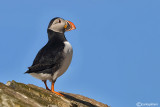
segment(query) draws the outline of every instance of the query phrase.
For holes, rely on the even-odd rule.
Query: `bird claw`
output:
[[[55,91],[51,91],[54,93],[61,96],[65,96]]]

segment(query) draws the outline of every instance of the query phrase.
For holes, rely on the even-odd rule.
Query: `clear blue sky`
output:
[[[37,53],[46,43],[48,39],[47,36],[47,27],[50,20],[54,17],[61,17],[71,21],[76,25],[77,29],[66,33],[66,37],[73,47],[74,53],[72,62],[67,72],[56,81],[55,90],[58,91],[62,91],[70,93],[80,94],[94,99],[107,104],[113,107],[136,107],[137,102],[160,103],[160,41],[160,0],[78,0],[80,1],[72,0],[29,0],[25,1],[19,0],[3,0],[0,4],[0,61],[0,82],[7,83],[5,82],[13,80],[28,84],[34,84],[41,87],[45,86],[40,80],[36,79],[29,75],[24,73],[32,63]]]

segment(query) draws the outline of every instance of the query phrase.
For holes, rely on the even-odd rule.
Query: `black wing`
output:
[[[35,59],[34,60],[32,65],[26,73],[37,73],[47,69],[52,69],[52,71],[56,71],[60,66],[63,59],[63,55],[64,43],[52,43],[48,42],[38,53]]]

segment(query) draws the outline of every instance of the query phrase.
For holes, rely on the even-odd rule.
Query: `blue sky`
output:
[[[13,80],[28,84],[34,84],[41,87],[45,86],[40,80],[36,79],[31,76],[24,73],[32,63],[37,53],[47,42],[47,28],[49,21],[53,18],[58,16],[71,21],[76,25],[77,29],[66,33],[66,37],[71,44],[74,50],[73,60],[67,72],[56,81],[55,88],[56,91],[62,91],[70,93],[80,94],[94,99],[109,105],[112,107],[136,107],[136,102],[149,103],[160,103],[160,92],[159,94],[160,87],[159,83],[160,79],[160,48],[159,50],[160,42],[160,1],[158,0],[82,0],[77,1],[73,0],[45,0],[29,0],[25,1],[17,0],[12,1],[6,0],[0,2],[0,49],[1,53],[0,58],[1,59],[0,64],[0,82],[7,83],[5,82]]]

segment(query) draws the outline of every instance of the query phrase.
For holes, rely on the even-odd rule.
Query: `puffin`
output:
[[[63,96],[63,95],[59,93],[54,90],[54,85],[58,77],[60,77],[68,68],[71,62],[73,53],[73,50],[71,45],[67,40],[64,34],[66,31],[70,31],[76,29],[75,25],[72,22],[59,17],[54,17],[50,22],[47,29],[48,37],[48,41],[46,45],[42,48],[40,50],[36,56],[32,64],[25,73],[27,73],[34,77],[43,81],[45,85],[46,89],[58,95]],[[47,81],[48,79],[51,83],[51,90],[50,90],[47,85]]]

